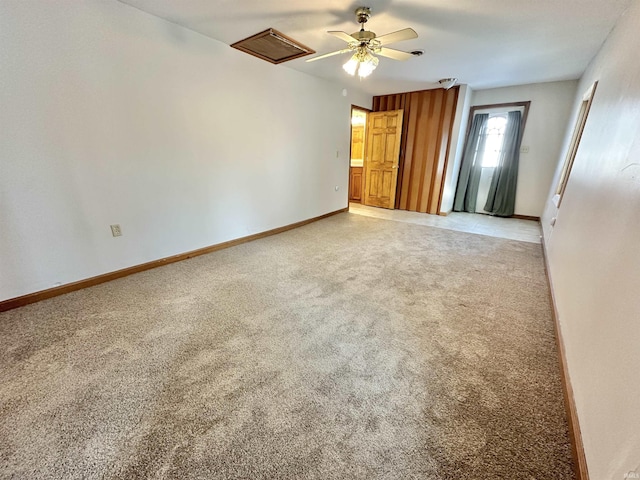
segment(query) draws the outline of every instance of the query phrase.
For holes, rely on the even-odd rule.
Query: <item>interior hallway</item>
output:
[[[504,218],[485,215],[460,212],[453,212],[446,216],[432,215],[416,212],[412,212],[401,210],[392,210],[367,206],[357,203],[349,203],[349,209],[350,213],[371,217],[433,227],[496,237],[533,243],[541,243],[541,233],[539,221],[511,218]]]

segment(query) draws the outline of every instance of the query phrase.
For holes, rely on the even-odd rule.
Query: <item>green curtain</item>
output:
[[[476,114],[473,119],[472,126],[468,136],[464,153],[455,196],[453,210],[458,212],[463,211],[475,213],[479,185],[482,168],[482,154],[478,155],[478,152],[483,152],[485,147],[486,139],[485,131],[489,115],[487,114]]]
[[[508,116],[503,146],[501,152],[498,163],[493,176],[484,210],[490,212],[492,215],[506,217],[512,216],[514,212],[519,162],[519,154],[521,138],[521,123],[522,116],[520,111],[513,111],[508,113]]]

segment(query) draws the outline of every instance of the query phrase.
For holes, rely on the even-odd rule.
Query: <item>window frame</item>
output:
[[[524,101],[522,102],[516,102],[496,104],[491,104],[472,106],[469,111],[469,115],[467,125],[465,136],[465,148],[466,150],[466,145],[469,139],[469,135],[475,114],[478,113],[490,113],[484,110],[492,110],[505,109],[502,111],[512,111],[518,108],[523,108],[521,123],[521,131],[523,136],[524,134],[526,125],[530,107],[532,101]]]

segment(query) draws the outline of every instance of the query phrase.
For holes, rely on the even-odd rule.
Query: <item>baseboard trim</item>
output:
[[[6,311],[57,296],[110,281],[147,270],[206,254],[277,234],[303,226],[328,217],[348,211],[348,207],[329,213],[284,226],[221,243],[195,250],[114,271],[67,284],[9,299],[0,302],[0,312]]]
[[[515,214],[510,217],[511,218],[521,219],[525,220],[540,221],[540,217],[524,215]],[[440,216],[447,216],[452,212],[450,211],[441,211],[437,213]]]
[[[574,464],[574,468],[577,480],[589,480],[589,476],[587,466],[586,459],[573,391],[570,379],[565,349],[560,327],[557,307],[549,265],[546,244],[543,236],[542,241],[542,246],[546,276],[552,304],[552,313],[555,330],[556,341],[561,367],[561,379],[563,387],[564,401],[568,424]]]
[[[530,220],[539,222],[540,221],[540,217],[536,216],[532,216],[515,214],[510,217],[512,218],[527,220]]]

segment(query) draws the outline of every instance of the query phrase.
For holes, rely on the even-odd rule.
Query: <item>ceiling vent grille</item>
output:
[[[239,41],[231,45],[232,47],[272,63],[277,64],[312,54],[316,52],[272,28],[269,29],[247,38]]]

